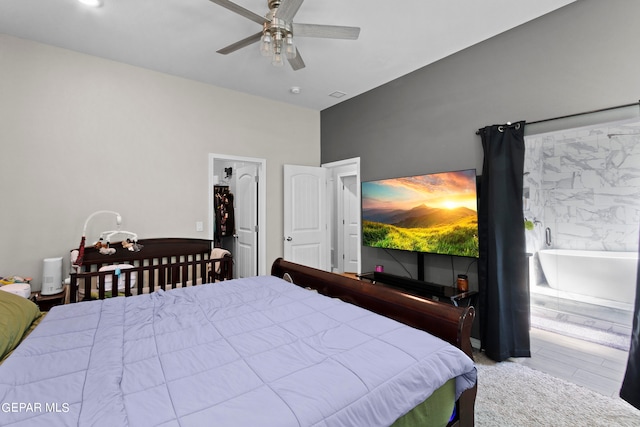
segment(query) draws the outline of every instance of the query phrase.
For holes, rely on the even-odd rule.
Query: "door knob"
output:
[[[290,241],[289,242],[293,240],[292,237],[291,238],[290,236],[286,238],[286,241]]]

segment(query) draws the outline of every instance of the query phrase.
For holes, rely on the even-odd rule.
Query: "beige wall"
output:
[[[40,288],[43,258],[64,256],[64,276],[68,269],[68,251],[78,246],[84,221],[91,212],[104,209],[118,211],[123,217],[123,229],[135,232],[142,238],[163,237],[208,237],[208,230],[195,232],[195,221],[208,222],[208,153],[214,153],[267,159],[267,265],[282,254],[282,164],[320,165],[320,113],[111,61],[0,34],[0,158],[2,162],[0,225],[0,276],[17,275],[32,276],[35,289]],[[95,239],[100,231],[116,226],[111,216],[97,216],[91,224],[87,239]],[[292,119],[286,134],[273,131],[273,126],[284,114]]]

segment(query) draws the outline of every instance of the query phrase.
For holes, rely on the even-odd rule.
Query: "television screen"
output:
[[[363,245],[367,246],[420,252],[472,257],[478,257],[478,231],[476,177],[475,169],[455,171],[373,181],[362,183],[362,233]]]

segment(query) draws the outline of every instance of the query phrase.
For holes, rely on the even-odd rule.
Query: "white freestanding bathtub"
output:
[[[560,291],[633,304],[635,300],[637,271],[638,267],[638,252],[623,252],[589,251],[557,249],[546,249],[538,252],[541,265],[549,286],[554,289]]]

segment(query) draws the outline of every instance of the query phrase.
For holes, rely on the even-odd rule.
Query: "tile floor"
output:
[[[532,358],[511,359],[517,362],[529,367],[591,389],[606,396],[617,397],[620,389],[626,368],[628,352],[533,328],[530,333]]]

